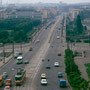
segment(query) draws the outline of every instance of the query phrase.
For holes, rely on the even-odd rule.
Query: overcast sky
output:
[[[17,3],[15,2],[24,3],[30,3],[28,2],[32,3],[31,2],[35,3],[36,1],[36,3],[39,2],[54,2],[52,3],[57,2],[58,2],[62,1],[66,3],[77,3],[86,2],[90,2],[90,0],[2,0],[4,4],[5,3],[7,2],[8,3],[12,2],[10,3]]]

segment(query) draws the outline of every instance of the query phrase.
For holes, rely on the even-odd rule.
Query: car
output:
[[[57,40],[58,39],[61,37],[57,36]]]
[[[58,52],[58,56],[61,56],[63,54],[59,53]]]
[[[9,76],[8,75],[7,72],[3,72],[3,76],[2,74],[4,80],[5,79]]]
[[[22,63],[26,64],[29,64],[29,61],[27,60]]]
[[[18,55],[22,55],[22,52],[19,52]]]
[[[66,87],[67,86],[66,81],[67,80],[62,79],[58,81],[60,82],[59,83],[60,87]]]
[[[50,69],[51,68],[49,64],[48,66],[47,64],[46,69]]]
[[[22,60],[18,60],[17,63],[18,64],[22,64],[24,62]]]
[[[49,62],[50,60],[51,59],[46,60]]]
[[[55,67],[59,67],[59,62],[55,62],[54,65]]]
[[[44,73],[42,73],[41,76],[41,78],[45,79],[46,78],[46,74]]]
[[[14,59],[17,59],[18,55],[16,55],[15,54]]]
[[[38,43],[41,41],[38,39],[37,42]]]
[[[62,72],[58,72],[58,77],[63,77],[63,76]]]
[[[46,61],[44,60],[46,59],[42,59],[42,62]]]
[[[11,90],[10,87],[11,86],[5,86],[4,90]]]
[[[30,47],[29,51],[32,51],[32,47]]]
[[[18,60],[22,60],[24,58],[22,56],[18,56],[17,59]]]
[[[47,80],[45,79],[41,79],[41,84],[43,85],[47,85]]]

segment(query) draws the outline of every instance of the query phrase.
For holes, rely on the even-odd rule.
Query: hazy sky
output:
[[[90,2],[90,0],[2,0],[4,4],[5,3],[7,2],[8,4],[9,2],[14,3],[18,2],[21,3],[21,2],[23,3],[34,2],[32,3],[37,2],[58,2],[62,1],[68,3],[75,3],[86,2]]]

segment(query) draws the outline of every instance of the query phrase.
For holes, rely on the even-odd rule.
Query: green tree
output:
[[[82,24],[80,15],[78,15],[76,21],[76,25],[78,34],[81,34],[83,31],[83,25]]]

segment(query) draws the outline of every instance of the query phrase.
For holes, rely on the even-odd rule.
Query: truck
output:
[[[0,86],[4,85],[3,84],[3,77],[4,76],[0,75]]]
[[[66,84],[66,80],[62,79],[63,80],[59,80],[60,86],[61,87],[66,87],[67,85]]]
[[[22,85],[25,80],[26,76],[26,70],[21,68],[17,70],[17,74],[15,76],[15,85]]]

